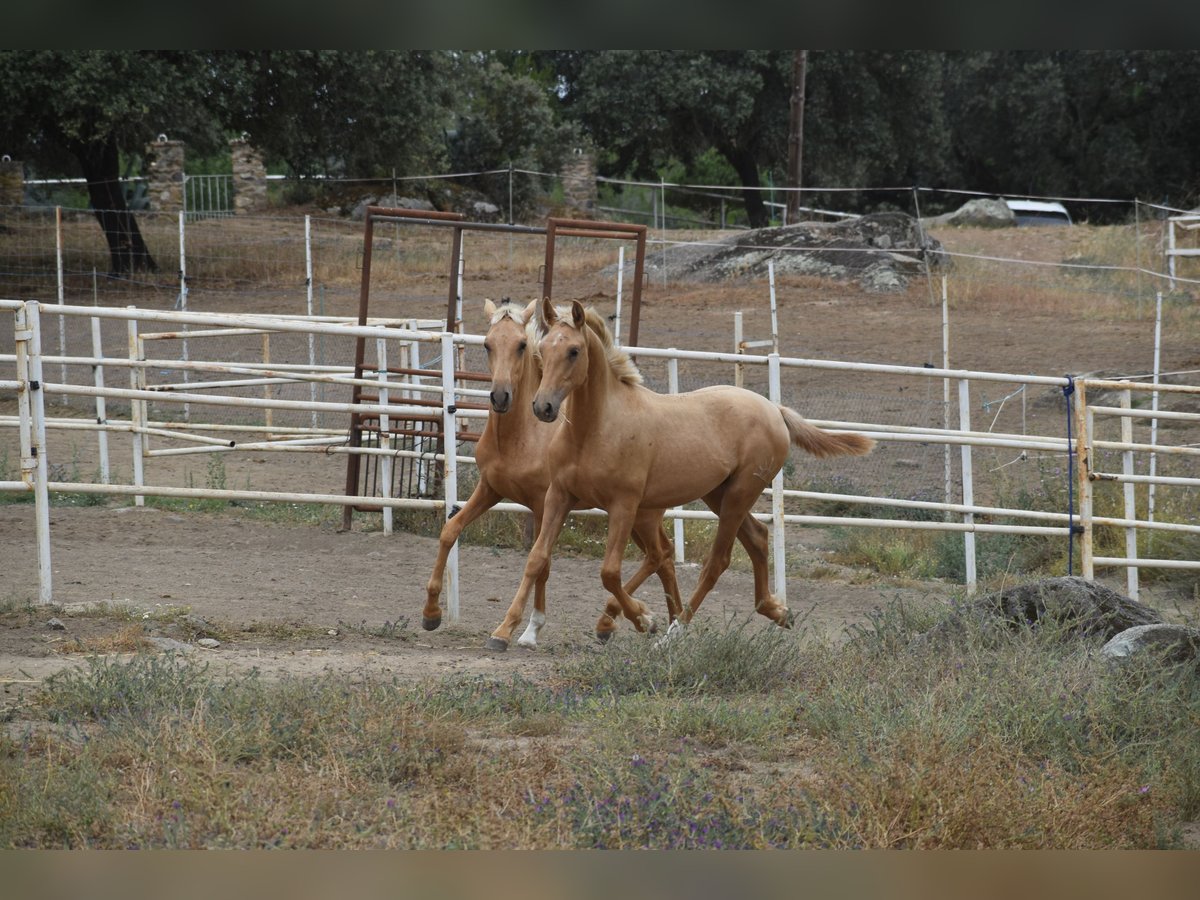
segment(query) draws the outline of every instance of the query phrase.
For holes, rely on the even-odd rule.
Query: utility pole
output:
[[[794,51],[788,146],[787,188],[786,221],[789,225],[797,222],[799,218],[803,132],[803,126],[807,53],[806,49]]]

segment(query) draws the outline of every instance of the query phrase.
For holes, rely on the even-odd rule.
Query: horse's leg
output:
[[[631,596],[621,583],[621,565],[625,547],[628,542],[638,514],[637,506],[614,504],[608,509],[609,520],[606,549],[601,571],[601,578],[605,589],[616,598],[625,617],[633,622],[638,631],[655,632],[656,626],[653,617],[645,605]],[[638,584],[656,569],[655,564],[641,579]],[[642,569],[648,568],[649,560],[643,563]],[[648,548],[656,544],[647,544]]]
[[[551,552],[575,500],[564,489],[552,483],[547,493],[543,509],[540,531],[527,560],[523,576],[515,596],[502,622],[484,645],[490,650],[503,651],[507,649],[513,630],[521,623],[529,593],[539,581],[544,584],[548,576]]]
[[[660,511],[638,511],[631,536],[644,555],[643,562],[635,574],[624,586],[625,593],[632,595],[652,573],[657,572],[662,583],[667,600],[669,620],[673,622],[678,615],[681,604],[672,555],[673,545],[663,530],[661,524],[663,516]],[[616,629],[616,618],[622,614],[622,607],[616,598],[610,595],[605,608],[596,625],[596,636],[602,642],[607,641]]]
[[[518,641],[518,645],[527,649],[536,649],[537,639],[546,622],[546,588],[551,566],[549,560],[542,574],[535,583],[534,592],[534,610],[526,627]],[[540,533],[543,508],[540,503],[533,508],[533,536],[535,541]]]
[[[439,551],[427,587],[427,598],[422,614],[422,627],[426,630],[434,630],[441,625],[442,615],[439,600],[443,584],[444,571],[450,551],[467,525],[474,521],[504,498],[490,486],[485,476],[481,472],[480,479],[470,497],[459,511],[445,522],[439,536]]]
[[[709,554],[701,570],[699,581],[681,618],[684,624],[689,623],[704,599],[730,563],[733,542],[742,528],[743,522],[762,490],[762,480],[751,471],[735,472],[720,488],[703,497],[704,501],[719,516],[718,527]]]
[[[682,612],[682,600],[677,581],[674,559],[674,543],[667,533],[664,526],[660,523],[656,530],[659,543],[662,562],[657,571],[661,583],[667,600],[669,620],[672,624],[679,618]]]
[[[777,599],[770,590],[768,556],[769,538],[769,528],[749,514],[744,517],[738,532],[738,538],[747,552],[753,568],[755,588],[755,610],[784,628],[791,626],[791,614],[786,605]],[[781,559],[777,564],[784,564]]]

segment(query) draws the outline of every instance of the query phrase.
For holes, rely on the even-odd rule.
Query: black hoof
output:
[[[494,637],[489,637],[485,645],[486,650],[498,652],[504,652],[508,649],[509,641]]]
[[[782,621],[777,623],[781,627],[787,629],[791,629],[796,619],[796,613],[790,609],[786,609],[784,616]]]
[[[611,631],[605,632],[597,631],[596,636],[597,640],[602,644],[607,643],[611,639],[613,632]]]
[[[429,631],[436,630],[440,625],[443,619],[440,617],[432,618],[422,617],[422,626],[424,630]]]

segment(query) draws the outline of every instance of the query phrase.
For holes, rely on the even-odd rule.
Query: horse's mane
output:
[[[585,323],[596,335],[601,342],[610,368],[620,381],[627,384],[643,384],[643,377],[630,356],[617,345],[604,317],[591,307],[585,307]],[[541,316],[537,316],[539,327],[537,334],[538,346],[535,351],[540,359],[540,341],[545,335],[541,321]],[[556,309],[560,318],[570,318],[572,313],[570,306],[561,306]]]
[[[589,306],[585,310],[585,323],[596,333],[605,349],[606,357],[610,367],[621,382],[629,384],[642,384],[643,378],[636,365],[628,354],[615,344],[613,336],[604,317]]]

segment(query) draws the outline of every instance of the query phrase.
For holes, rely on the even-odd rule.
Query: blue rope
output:
[[[1068,446],[1068,575],[1073,575],[1073,550],[1075,530],[1073,489],[1074,481],[1074,455],[1075,451],[1072,442],[1072,402],[1071,398],[1075,391],[1073,376],[1067,375],[1067,385],[1062,388],[1066,402],[1066,427]]]

